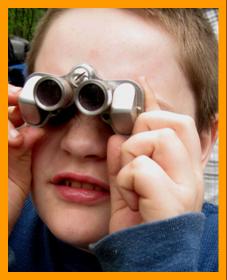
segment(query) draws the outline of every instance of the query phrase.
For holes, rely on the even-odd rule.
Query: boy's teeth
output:
[[[75,188],[80,188],[84,189],[91,190],[101,191],[101,188],[97,186],[91,185],[93,184],[82,183],[74,182],[69,180],[65,180],[64,183],[64,185],[69,186]]]
[[[81,188],[90,190],[94,190],[94,186],[90,184],[81,184]]]
[[[65,180],[64,184],[67,186],[71,186],[72,185],[71,181],[67,180]]]

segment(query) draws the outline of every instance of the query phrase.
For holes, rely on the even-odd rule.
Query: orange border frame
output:
[[[65,7],[63,8],[72,7],[130,7],[139,8],[149,7],[160,8],[164,7],[175,8],[219,8],[219,104],[219,183],[219,272],[213,273],[188,272],[183,274],[185,279],[211,279],[226,279],[226,0],[187,0],[183,1],[173,0],[155,0],[125,1],[113,0],[108,2],[97,0],[93,2],[88,0],[80,3],[73,1],[65,0],[63,4],[60,1],[52,0],[45,1],[41,0],[32,0],[28,1],[22,0],[16,0],[12,1],[0,0],[0,33],[2,38],[0,46],[1,59],[0,61],[1,65],[0,86],[0,129],[1,133],[0,144],[0,152],[1,156],[0,161],[1,172],[0,195],[0,272],[2,279],[38,279],[40,276],[49,279],[60,279],[63,277],[68,279],[81,278],[88,278],[90,277],[99,279],[121,277],[128,277],[133,280],[139,277],[143,279],[148,279],[152,277],[164,279],[166,276],[164,272],[151,273],[125,273],[121,272],[115,275],[117,273],[83,273],[77,272],[77,274],[65,272],[57,273],[51,273],[41,272],[42,275],[33,272],[19,273],[18,272],[12,273],[8,272],[8,249],[7,196],[7,172],[8,174],[7,133],[7,74],[6,70],[8,67],[7,61],[8,14],[8,8],[16,8]],[[168,279],[181,279],[181,273],[173,273],[168,273]]]

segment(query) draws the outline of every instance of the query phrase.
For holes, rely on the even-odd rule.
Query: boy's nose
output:
[[[80,114],[71,120],[67,126],[66,130],[61,140],[61,149],[72,156],[79,158],[81,160],[97,159],[106,158],[106,154],[107,142],[111,134],[111,129],[105,124],[101,121],[99,117],[91,117]]]

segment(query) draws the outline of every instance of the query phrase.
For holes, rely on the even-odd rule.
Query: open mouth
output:
[[[93,184],[81,182],[75,181],[68,179],[62,179],[62,181],[61,179],[57,185],[62,186],[66,186],[78,189],[92,190],[97,191],[108,191],[103,188],[99,186]]]
[[[51,181],[51,182],[56,188],[56,190],[60,198],[67,201],[81,204],[92,205],[108,200],[110,196],[109,187],[106,183],[94,177],[87,175],[75,173],[68,172],[65,172],[55,175]]]
[[[51,181],[51,183],[57,186],[62,186],[69,187],[74,189],[78,189],[91,190],[96,191],[109,192],[109,185],[102,181],[96,178],[89,175],[82,174],[69,172],[62,172],[53,177]]]

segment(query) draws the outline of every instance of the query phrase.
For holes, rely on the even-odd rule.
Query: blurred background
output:
[[[26,74],[26,66],[25,62],[26,54],[29,49],[30,42],[32,38],[36,25],[39,20],[43,15],[47,9],[41,8],[9,8],[8,11],[8,79],[10,83],[16,86],[23,86],[25,80]]]

